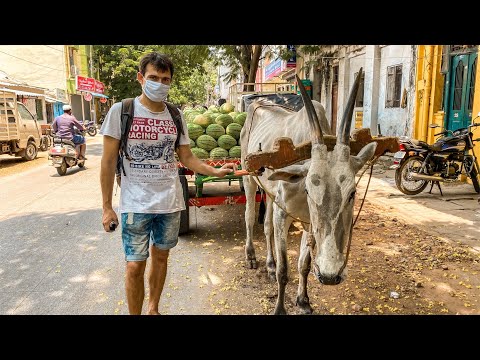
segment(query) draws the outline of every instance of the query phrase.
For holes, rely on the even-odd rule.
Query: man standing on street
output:
[[[212,176],[222,177],[236,170],[235,164],[226,164],[219,168],[210,167],[192,154],[185,120],[182,115],[182,130],[177,128],[165,103],[174,73],[173,63],[166,55],[153,52],[146,55],[140,60],[137,81],[142,85],[142,94],[134,99],[134,115],[127,142],[130,157],[124,157],[123,162],[125,173],[121,175],[121,190],[119,210],[121,214],[122,239],[126,262],[126,277],[125,284],[129,314],[141,314],[145,294],[144,277],[147,260],[151,253],[151,270],[149,276],[148,314],[159,314],[159,303],[166,276],[169,250],[177,245],[180,222],[180,212],[186,208],[173,150],[177,153],[179,159],[187,167],[196,172]],[[112,197],[116,166],[119,153],[121,134],[121,101],[114,104],[108,113],[99,132],[104,135],[100,177],[103,203],[103,216],[102,221],[105,231],[110,232],[110,222],[118,223],[118,218],[112,206]],[[175,148],[176,136],[180,136],[179,146]]]

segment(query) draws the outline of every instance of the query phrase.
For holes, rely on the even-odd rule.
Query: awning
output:
[[[11,92],[15,93],[16,95],[20,95],[36,97],[46,97],[46,95],[44,94],[35,93],[23,91],[6,88],[0,88],[0,91],[4,91]]]
[[[90,93],[94,96],[104,98],[109,98],[109,97],[103,94],[98,93],[84,90],[80,90],[83,92],[87,92]]]
[[[59,99],[54,98],[47,96],[45,96],[45,101],[49,103],[53,103],[58,102],[65,104],[68,104],[68,102],[63,101]]]

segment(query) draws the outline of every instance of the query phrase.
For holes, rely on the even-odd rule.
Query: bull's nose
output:
[[[340,284],[341,280],[342,282],[342,277],[338,275],[333,277],[326,277],[321,275],[317,275],[318,279],[322,284],[327,285],[335,285]]]

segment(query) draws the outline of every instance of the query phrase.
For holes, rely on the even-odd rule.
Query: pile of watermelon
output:
[[[189,108],[185,108],[183,112],[186,120],[190,139],[190,146],[194,155],[201,159],[213,159],[240,158],[240,133],[246,119],[246,112],[235,112],[233,105],[227,102],[218,107],[214,105],[210,106],[207,111],[204,107]]]

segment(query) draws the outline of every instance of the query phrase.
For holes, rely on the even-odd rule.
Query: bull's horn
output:
[[[301,94],[304,104],[309,120],[312,130],[312,143],[324,144],[323,136],[320,124],[315,109],[311,100],[307,93],[305,88],[298,75],[296,75],[297,83],[300,89]]]
[[[339,143],[349,145],[350,137],[350,132],[353,112],[358,91],[361,77],[362,76],[363,68],[360,68],[355,80],[351,91],[349,97],[342,120],[340,126],[338,134],[339,136]]]

